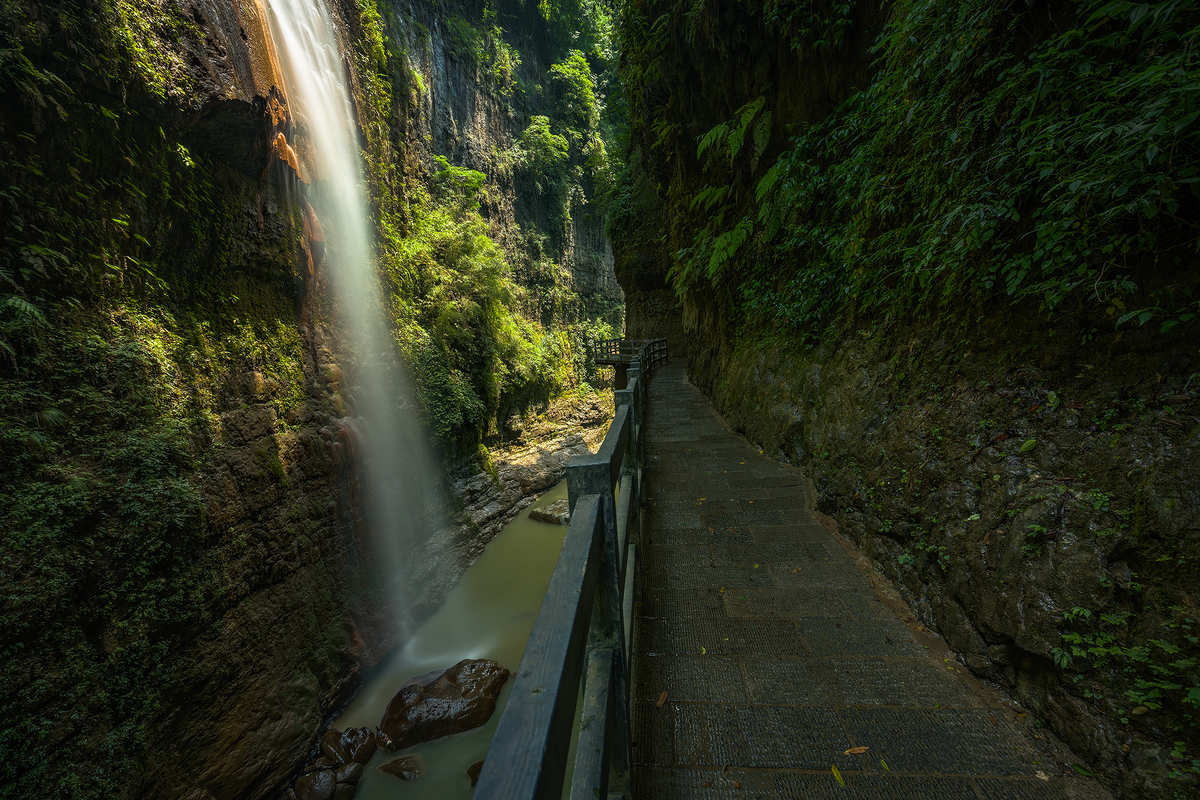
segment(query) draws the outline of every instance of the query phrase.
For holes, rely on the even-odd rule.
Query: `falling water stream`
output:
[[[516,671],[566,533],[562,527],[529,521],[527,510],[514,520],[461,579],[441,608],[419,628],[402,623],[415,595],[411,584],[441,522],[439,472],[431,457],[384,312],[375,264],[371,221],[347,71],[335,26],[323,0],[259,0],[266,9],[271,43],[280,67],[306,194],[326,239],[324,271],[330,282],[347,363],[342,391],[352,416],[344,422],[361,448],[363,476],[363,511],[376,565],[392,588],[391,612],[401,625],[395,633],[402,646],[375,671],[334,727],[376,726],[389,700],[410,678],[447,667],[466,657],[490,657]],[[358,787],[358,800],[381,798],[468,798],[471,792],[466,768],[485,756],[499,717],[499,710],[485,726],[408,750],[426,758],[428,773],[410,784],[375,768],[396,755],[381,751],[374,756]],[[565,484],[542,496],[539,505],[566,495]],[[500,696],[500,710],[507,700],[508,688]]]
[[[397,622],[399,641],[408,635],[406,613],[417,593],[412,587],[420,561],[442,521],[439,475],[386,317],[375,262],[373,227],[362,166],[355,111],[337,30],[323,0],[264,0],[270,32],[301,157],[301,174],[307,184],[305,199],[311,204],[325,237],[324,274],[329,277],[346,367],[341,388],[351,417],[344,422],[362,453],[362,513],[372,549],[372,561],[389,588],[391,615]]]

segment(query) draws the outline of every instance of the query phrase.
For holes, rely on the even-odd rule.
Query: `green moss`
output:
[[[141,80],[149,93],[159,98],[186,99],[192,83],[187,75],[187,68],[175,44],[185,37],[202,36],[201,31],[177,0],[106,0],[104,7],[111,20],[111,28],[130,67]]]

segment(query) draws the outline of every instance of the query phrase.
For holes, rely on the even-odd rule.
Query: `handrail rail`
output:
[[[630,797],[629,651],[636,557],[640,533],[640,508],[647,388],[650,371],[667,358],[666,340],[618,340],[617,352],[629,347],[628,387],[615,391],[615,417],[597,453],[572,457],[567,469],[570,521],[564,544],[483,767],[474,796],[480,800],[561,800],[573,726],[582,684],[576,755],[570,789],[571,800]]]
[[[594,359],[599,363],[630,363],[636,358],[648,372],[667,359],[667,339],[658,339],[611,339],[597,340],[592,347]]]

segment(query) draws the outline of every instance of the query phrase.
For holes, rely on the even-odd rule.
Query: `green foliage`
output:
[[[475,454],[483,436],[516,410],[564,391],[578,380],[571,371],[563,372],[558,366],[571,360],[572,343],[550,333],[521,312],[523,291],[513,281],[507,259],[489,235],[488,225],[478,210],[483,175],[450,165],[439,157],[440,170],[435,177],[436,195],[414,190],[413,228],[385,258],[393,283],[392,305],[401,345],[412,365],[434,434],[446,452]]]
[[[1113,715],[1127,724],[1134,718],[1168,709],[1175,713],[1159,720],[1171,734],[1193,736],[1200,723],[1200,648],[1197,635],[1200,626],[1184,606],[1170,608],[1159,630],[1141,630],[1131,612],[1121,609],[1106,613],[1095,613],[1085,608],[1074,608],[1063,615],[1062,645],[1055,649],[1055,661],[1058,668],[1074,672],[1073,680],[1095,699],[1104,699]]]
[[[1045,310],[1105,315],[1115,324],[1156,324],[1164,332],[1194,319],[1198,310],[1195,283],[1186,267],[1196,256],[1193,216],[1200,179],[1200,75],[1193,54],[1200,20],[1190,3],[1142,4],[1093,0],[1051,23],[1039,10],[976,2],[951,6],[939,0],[908,0],[892,7],[889,23],[875,45],[876,64],[872,81],[783,143],[770,122],[754,123],[762,97],[749,99],[698,137],[699,171],[667,188],[673,224],[675,284],[682,294],[717,286],[735,293],[738,320],[763,329],[786,330],[811,342],[845,314],[969,313],[990,302],[1035,303]],[[768,3],[760,11],[765,25],[778,25],[800,55],[842,47],[854,26],[845,3],[829,3],[814,15],[808,4]],[[628,30],[636,43],[626,79],[629,88],[652,104],[654,76],[664,68],[658,52],[675,19],[696,26],[695,7],[651,28],[651,37]],[[650,106],[642,111],[648,145],[670,158],[681,159],[686,136]],[[685,223],[682,207],[696,205],[711,212],[698,222]],[[708,27],[721,26],[717,12],[704,6]],[[762,165],[755,162],[773,150],[781,151]]]
[[[103,9],[129,63],[150,93],[160,98],[184,99],[191,88],[185,65],[177,48],[168,45],[190,35],[198,35],[198,28],[181,4],[174,0],[104,0]]]
[[[552,65],[549,71],[550,82],[554,92],[556,117],[562,120],[569,130],[585,131],[596,128],[599,123],[600,108],[595,92],[595,80],[589,63],[583,53],[573,49],[564,60]]]
[[[503,29],[495,23],[495,10],[485,9],[482,29],[463,17],[451,14],[445,21],[447,43],[451,52],[470,63],[491,81],[492,85],[503,95],[511,94],[516,85],[517,71],[521,63],[519,51],[505,40]]]
[[[559,188],[567,174],[565,168],[569,157],[570,149],[566,137],[553,132],[549,118],[545,116],[535,115],[519,137],[512,151],[514,166],[518,169],[528,170],[533,178],[535,186],[540,194],[551,187]]]

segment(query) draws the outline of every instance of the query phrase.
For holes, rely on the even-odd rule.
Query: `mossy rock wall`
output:
[[[297,176],[274,144],[278,133],[296,141],[254,3],[94,0],[0,3],[0,157],[7,179],[0,196],[0,564],[3,723],[0,735],[0,797],[178,797],[190,800],[271,796],[301,766],[328,715],[391,645],[398,615],[421,620],[462,571],[470,530],[423,551],[411,608],[387,609],[359,537],[353,445],[341,392],[342,361],[319,256],[307,247]],[[526,243],[503,234],[516,229],[512,181],[480,198],[456,191],[476,148],[505,150],[511,142],[504,126],[490,128],[457,151],[444,150],[421,109],[456,103],[425,85],[403,45],[421,18],[440,25],[437,12],[350,0],[334,6],[346,42],[399,348],[411,358],[446,461],[475,457],[478,442],[509,413],[573,385],[587,375],[580,345],[597,320],[620,321],[612,290],[564,287],[567,312],[539,315],[510,266]],[[523,130],[472,71],[447,72],[447,90]],[[432,299],[436,286],[458,286],[459,273],[447,254],[464,241],[481,258],[462,262],[476,270],[448,302]],[[551,277],[576,269],[563,253],[605,251],[605,240],[581,246],[561,236]],[[440,323],[461,338],[442,337],[433,325],[454,305],[471,324]],[[439,170],[431,156],[451,152],[461,171]],[[558,60],[565,49],[551,37],[537,45]],[[444,408],[430,393],[452,388]]]
[[[902,589],[922,619],[943,633],[974,671],[1007,685],[1080,753],[1080,769],[1102,774],[1127,797],[1191,797],[1200,773],[1200,654],[1197,650],[1197,477],[1187,468],[1197,449],[1197,298],[1194,215],[1200,144],[1193,104],[1155,99],[1191,97],[1197,85],[1195,8],[1104,3],[770,2],[735,4],[649,0],[624,7],[622,79],[630,109],[630,145],[613,212],[618,274],[627,291],[629,321],[644,335],[670,335],[685,343],[690,374],[733,425],[768,450],[808,468],[823,506]]]

